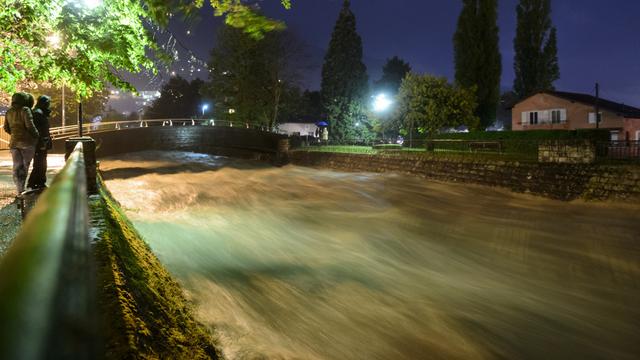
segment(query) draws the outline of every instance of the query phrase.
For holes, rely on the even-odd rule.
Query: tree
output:
[[[50,123],[52,127],[58,126],[62,125],[61,115],[62,101],[61,93],[62,89],[59,87],[52,86],[48,83],[43,83],[39,84],[33,84],[33,87],[24,88],[23,91],[31,93],[36,99],[41,95],[46,95],[51,97],[51,118]],[[91,96],[83,100],[83,118],[89,120],[105,113],[105,107],[108,102],[110,92],[105,89],[98,92],[94,92]],[[77,124],[77,116],[78,104],[72,100],[79,97],[72,91],[66,88],[65,99],[65,111],[66,125]]]
[[[293,92],[299,77],[299,73],[302,66],[304,53],[302,47],[293,34],[287,31],[273,31],[258,40],[237,29],[225,26],[220,31],[216,47],[212,50],[209,65],[211,70],[208,83],[203,91],[213,99],[215,116],[220,119],[237,120],[252,122],[259,122],[271,128],[281,117],[281,108],[294,94]],[[228,110],[233,109],[233,114]]]
[[[0,0],[0,85],[0,90],[10,94],[18,87],[24,87],[26,81],[48,82],[54,85],[64,84],[82,98],[87,98],[95,91],[103,90],[107,83],[126,90],[136,90],[126,81],[124,73],[135,73],[145,70],[155,71],[155,61],[168,61],[171,56],[155,42],[159,28],[166,27],[170,18],[174,13],[192,14],[205,4],[200,0],[107,0],[93,8],[83,5],[83,1],[43,0]],[[211,4],[217,16],[224,16],[227,24],[241,28],[254,38],[261,38],[265,32],[284,27],[282,23],[265,18],[240,0],[211,0]],[[288,8],[291,0],[281,0],[282,5]]]
[[[323,99],[324,108],[330,124],[329,134],[332,139],[348,139],[362,136],[364,126],[355,126],[367,121],[362,116],[368,89],[368,77],[366,71],[366,67],[362,61],[362,41],[356,30],[356,19],[350,8],[350,2],[345,0],[341,11],[334,28],[328,50],[325,56],[322,71],[321,92]]]
[[[446,78],[440,78],[429,75],[417,75],[410,72],[403,81],[397,98],[398,102],[394,118],[411,135],[416,129],[418,133],[432,136],[444,127],[453,127],[465,124],[471,128],[477,127],[479,120],[474,114],[477,106],[475,92],[471,89],[449,84]]]
[[[557,53],[557,34],[551,19],[551,0],[520,0],[517,9],[517,23],[516,36],[514,40],[515,55],[514,68],[515,72],[514,91],[521,99],[540,91],[555,89],[553,83],[560,78],[560,72]]]
[[[386,93],[390,96],[394,96],[397,94],[403,80],[406,75],[411,72],[411,68],[410,64],[396,56],[387,60],[386,64],[383,67],[383,72],[382,76],[374,85],[376,91]]]
[[[176,118],[190,118],[198,115],[203,102],[200,91],[204,83],[201,79],[196,79],[190,82],[179,76],[171,78],[163,87],[160,93],[161,94],[145,112],[145,118],[153,119]]]
[[[497,25],[497,0],[463,0],[463,8],[459,17],[457,28],[454,38],[455,79],[458,85],[469,88],[476,87],[476,96],[478,104],[476,114],[480,119],[482,127],[490,126],[496,119],[496,115],[500,94],[500,82],[502,69],[499,45],[499,29]]]

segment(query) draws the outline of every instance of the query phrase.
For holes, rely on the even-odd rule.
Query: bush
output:
[[[609,141],[610,137],[610,132],[606,129],[581,129],[577,130],[539,130],[517,131],[489,132],[480,131],[464,133],[437,134],[433,139],[478,140],[566,140],[582,140],[605,141]]]

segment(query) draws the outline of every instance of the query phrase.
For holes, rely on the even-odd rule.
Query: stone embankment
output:
[[[479,158],[422,154],[406,154],[372,155],[294,151],[289,153],[289,161],[295,165],[324,168],[347,171],[379,172],[394,172],[418,176],[434,180],[470,183],[507,188],[515,192],[528,193],[565,201],[581,198],[585,199],[634,201],[640,199],[640,166],[634,165],[571,164],[565,163],[523,163],[515,161],[490,160]]]

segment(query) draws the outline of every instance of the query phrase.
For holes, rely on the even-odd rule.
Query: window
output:
[[[534,125],[538,124],[538,113],[537,111],[535,112],[529,112],[529,123],[530,125]]]
[[[588,122],[590,124],[596,124],[596,119],[595,112],[591,112],[589,113]],[[597,122],[600,123],[603,121],[602,118],[602,114],[603,113],[599,112]]]
[[[561,110],[552,110],[551,113],[551,119],[553,124],[558,124],[562,122],[561,119]]]
[[[613,141],[618,141],[619,139],[619,131],[611,131],[610,134],[610,140]]]

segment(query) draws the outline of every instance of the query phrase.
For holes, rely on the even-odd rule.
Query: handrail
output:
[[[42,194],[26,219],[20,232],[7,252],[0,261],[0,359],[22,359],[67,358],[89,359],[95,357],[96,326],[95,307],[95,286],[88,234],[88,211],[85,168],[82,143],[78,143],[63,168],[53,181],[50,188]]]
[[[118,121],[102,121],[98,123],[83,123],[83,130],[84,134],[88,134],[109,131],[114,131],[138,128],[145,128],[151,126],[164,126],[171,127],[194,126],[234,127],[258,130],[268,132],[273,132],[268,126],[263,123],[208,119],[176,118],[167,118],[165,119],[150,119]],[[50,128],[50,132],[53,139],[65,138],[77,135],[78,131],[77,125],[69,125],[62,127],[54,127]]]

